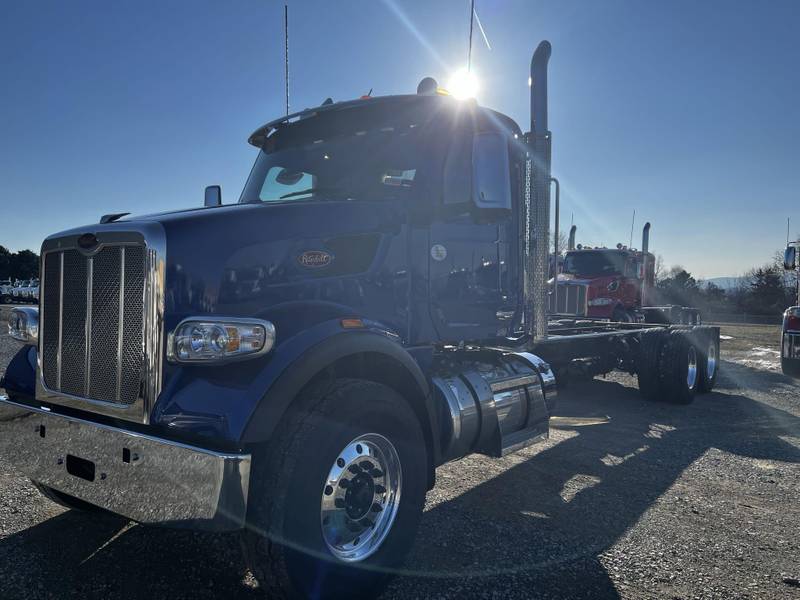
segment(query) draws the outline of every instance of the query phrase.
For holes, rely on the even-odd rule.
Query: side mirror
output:
[[[221,205],[222,203],[221,186],[217,185],[208,186],[205,188],[204,207],[216,207]]]
[[[784,256],[784,270],[795,270],[797,262],[796,263],[797,255],[797,250],[795,246],[788,246],[785,251]]]
[[[512,211],[508,139],[499,132],[476,133],[473,140],[473,173],[472,200],[475,208],[482,210],[487,209],[493,212],[498,210],[505,211]]]

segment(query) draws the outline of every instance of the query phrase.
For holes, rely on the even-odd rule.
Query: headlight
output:
[[[251,358],[266,353],[273,347],[275,339],[275,328],[269,321],[253,319],[198,317],[183,320],[169,336],[167,352],[169,361],[180,363],[202,363],[211,364]]]
[[[588,301],[588,306],[606,306],[611,304],[615,302],[612,298],[597,298]]]
[[[38,342],[39,319],[38,308],[30,307],[16,307],[11,312],[8,327],[10,336],[15,339],[35,346]]]

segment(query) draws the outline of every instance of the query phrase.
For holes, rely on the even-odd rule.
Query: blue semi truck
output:
[[[719,331],[714,327],[635,323],[547,315],[551,136],[547,121],[547,67],[551,45],[542,41],[531,62],[531,125],[527,133],[504,114],[449,96],[427,77],[415,94],[332,102],[272,121],[249,137],[259,154],[238,203],[222,206],[220,188],[208,187],[203,208],[143,216],[105,215],[100,222],[52,235],[42,243],[40,306],[15,308],[9,325],[12,336],[27,343],[12,360],[1,383],[8,394],[0,400],[0,450],[4,461],[31,478],[45,496],[72,509],[112,511],[142,524],[242,532],[247,560],[268,593],[321,597],[349,597],[377,593],[412,545],[428,491],[435,485],[437,466],[475,452],[498,458],[547,438],[559,380],[623,370],[636,375],[645,398],[685,404],[713,387],[718,371]]]

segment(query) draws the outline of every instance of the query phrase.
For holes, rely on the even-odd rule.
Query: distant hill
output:
[[[740,276],[741,277],[718,277],[702,280],[702,284],[708,285],[706,284],[712,283],[717,286],[725,290],[731,290],[736,288],[745,278]]]

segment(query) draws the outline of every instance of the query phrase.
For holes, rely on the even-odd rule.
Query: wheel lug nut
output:
[[[378,503],[373,503],[371,510],[374,512],[379,512],[383,510],[383,507]]]
[[[348,469],[351,473],[356,474],[357,474],[361,473],[362,469],[357,465],[353,464],[348,467]]]
[[[370,471],[374,467],[373,463],[367,460],[360,462],[359,465],[360,467],[367,471]]]
[[[383,477],[384,473],[379,469],[374,469],[370,471],[370,475],[374,478],[378,478]]]
[[[350,481],[346,479],[341,479],[338,484],[340,488],[346,489],[349,487],[350,483]]]
[[[386,492],[386,488],[384,486],[380,485],[375,485],[375,486],[374,490],[376,494],[382,494]]]
[[[344,508],[345,507],[345,503],[343,499],[341,498],[336,498],[334,502],[335,506],[340,509]]]

